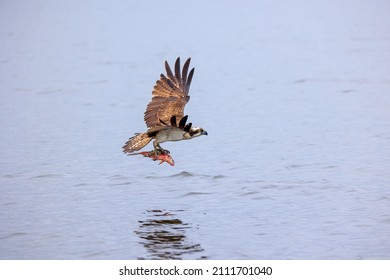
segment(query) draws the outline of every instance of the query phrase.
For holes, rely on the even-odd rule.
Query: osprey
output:
[[[190,62],[190,57],[185,63],[181,72],[180,63],[180,57],[175,62],[174,75],[167,61],[165,61],[166,76],[162,73],[157,81],[152,92],[152,100],[147,106],[144,116],[144,120],[147,126],[147,131],[144,133],[137,133],[127,141],[123,148],[123,153],[131,153],[139,150],[145,147],[153,138],[154,153],[156,157],[160,154],[165,154],[170,152],[161,148],[160,143],[171,141],[175,141],[188,140],[203,135],[207,135],[207,133],[203,128],[192,126],[192,122],[187,124],[188,115],[184,115],[184,109],[191,96],[188,95],[191,82],[194,72],[194,68],[188,73]]]

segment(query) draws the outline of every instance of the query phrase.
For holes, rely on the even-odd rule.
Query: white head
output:
[[[207,130],[206,132],[203,128],[192,126],[188,132],[191,136],[191,138],[197,137],[203,135],[208,135]]]

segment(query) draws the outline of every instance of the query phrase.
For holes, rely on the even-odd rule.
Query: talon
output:
[[[170,151],[168,150],[163,149],[162,147],[158,145],[155,149],[154,152],[155,150],[155,155],[157,156],[161,154],[170,154]]]
[[[156,147],[153,151],[154,155],[154,160],[153,158],[154,161],[157,160],[158,154],[159,156],[160,150],[157,148]]]

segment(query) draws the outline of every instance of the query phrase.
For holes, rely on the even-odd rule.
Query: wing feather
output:
[[[165,65],[166,75],[161,74],[159,80],[157,80],[152,93],[152,99],[147,106],[144,116],[144,119],[148,128],[151,128],[156,126],[160,126],[164,123],[169,125],[171,123],[171,119],[174,115],[176,120],[181,120],[184,115],[184,110],[186,103],[190,100],[189,92],[190,86],[194,72],[194,67],[190,72],[188,76],[187,75],[190,63],[190,57],[185,63],[182,72],[180,68],[180,57],[175,61],[174,75],[167,61],[165,61]]]
[[[195,69],[194,68],[190,71],[186,84],[186,90],[188,93],[192,79],[194,72]]]
[[[189,132],[190,128],[191,130],[192,124],[193,123],[188,123],[184,128],[184,131]]]
[[[179,124],[179,128],[184,129],[184,128],[186,124],[187,118],[188,120],[188,115],[184,116],[180,121]]]
[[[169,79],[173,82],[177,82],[175,76],[174,76],[170,67],[167,61],[165,61],[165,66],[167,75]]]
[[[170,122],[171,124],[171,126],[176,127],[177,127],[176,116],[177,115],[173,115],[171,118]]]
[[[189,65],[191,60],[191,58],[188,58],[183,67],[182,80],[182,84],[185,85],[187,81],[187,77]]]
[[[182,80],[180,66],[180,58],[178,58],[175,63],[175,76],[177,81],[178,81],[181,87],[182,84]]]

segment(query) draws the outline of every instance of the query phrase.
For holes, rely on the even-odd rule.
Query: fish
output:
[[[159,165],[161,165],[164,161],[172,166],[174,166],[174,160],[170,154],[161,152],[157,154],[157,157],[155,154],[154,150],[151,151],[145,151],[136,153],[128,154],[129,155],[143,155],[144,157],[148,157],[155,161],[157,160],[161,160],[160,161]]]

